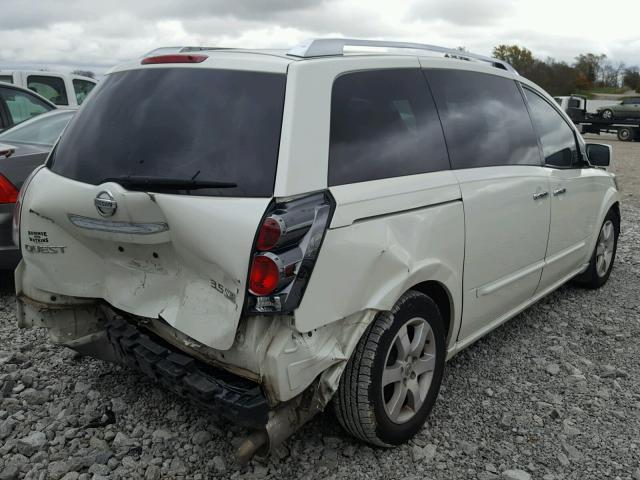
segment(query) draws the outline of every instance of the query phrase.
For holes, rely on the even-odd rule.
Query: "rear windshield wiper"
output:
[[[139,188],[157,188],[172,190],[190,190],[212,188],[233,188],[237,187],[237,183],[229,182],[207,181],[202,180],[173,178],[146,176],[136,176],[130,175],[126,176],[112,177],[103,179],[100,183],[112,182],[117,183],[124,187]]]

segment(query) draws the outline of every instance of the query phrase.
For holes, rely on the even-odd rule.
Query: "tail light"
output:
[[[19,193],[15,186],[10,182],[7,178],[0,174],[0,204],[16,203]]]
[[[303,197],[272,203],[268,209],[257,233],[251,262],[246,309],[250,313],[281,313],[293,311],[300,303],[316,261],[333,209],[334,202],[328,191]]]

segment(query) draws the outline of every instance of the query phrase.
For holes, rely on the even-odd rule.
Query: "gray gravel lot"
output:
[[[599,291],[585,291],[567,285],[458,355],[448,364],[441,395],[426,427],[411,444],[389,450],[370,448],[344,435],[330,411],[316,418],[264,463],[256,461],[241,469],[232,463],[232,452],[246,432],[155,386],[138,373],[92,359],[76,357],[71,351],[50,344],[43,330],[22,331],[16,328],[11,278],[3,278],[0,293],[0,479],[26,478],[30,479],[179,478],[284,478],[511,479],[640,479],[640,239],[640,183],[624,176],[628,170],[639,173],[640,144],[613,143],[616,154],[625,156],[615,164],[627,202],[623,208],[623,230],[615,268],[609,283]]]

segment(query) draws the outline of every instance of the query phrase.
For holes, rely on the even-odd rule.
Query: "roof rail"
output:
[[[495,67],[517,74],[518,72],[508,63],[499,59],[480,55],[464,51],[438,46],[418,43],[400,42],[338,38],[323,38],[310,40],[290,49],[287,55],[303,58],[311,58],[316,57],[344,55],[344,47],[351,46],[389,48],[411,49],[428,51],[445,54],[456,58],[468,60],[474,60],[488,63]]]

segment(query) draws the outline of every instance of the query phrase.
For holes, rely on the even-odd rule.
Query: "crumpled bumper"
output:
[[[17,298],[17,309],[18,325],[23,328],[47,327],[51,342],[69,347],[85,355],[136,368],[175,393],[194,401],[240,425],[253,428],[263,428],[268,422],[270,408],[261,387],[256,383],[194,359],[151,333],[144,331],[95,300],[78,301],[71,305],[42,303],[20,294]]]

